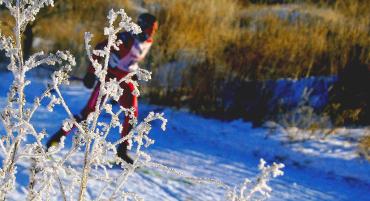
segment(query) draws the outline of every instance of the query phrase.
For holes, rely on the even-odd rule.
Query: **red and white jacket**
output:
[[[139,67],[138,62],[142,61],[150,50],[153,40],[149,39],[143,42],[140,41],[134,37],[131,33],[127,32],[122,32],[118,34],[118,39],[122,41],[122,43],[119,47],[119,50],[112,50],[109,61],[108,70],[108,76],[112,78],[117,78],[118,80],[122,78],[128,74],[128,73],[136,71]],[[103,41],[105,42],[99,43],[96,47],[96,49],[103,49],[107,43],[107,41]],[[88,72],[94,73],[94,69],[91,64],[88,68]],[[93,59],[98,59],[98,57],[94,56]]]

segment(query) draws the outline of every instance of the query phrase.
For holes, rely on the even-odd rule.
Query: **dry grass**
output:
[[[228,42],[235,39],[238,34],[238,28],[235,26],[238,21],[238,15],[240,7],[236,0],[216,0],[200,1],[178,0],[174,1],[170,0],[145,0],[146,4],[150,11],[154,13],[158,16],[160,23],[160,29],[157,38],[157,47],[154,51],[157,58],[163,62],[175,59],[188,59],[199,62],[206,60],[218,60],[222,57],[224,49]],[[161,5],[159,7],[153,5]]]
[[[314,75],[324,75],[335,74],[346,65],[352,48],[356,45],[366,48],[370,46],[368,20],[358,21],[354,18],[348,17],[332,8],[324,7],[320,8],[305,4],[294,5],[274,6],[249,6],[244,12],[246,13],[243,19],[245,36],[241,38],[233,44],[230,54],[230,62],[235,69],[242,74],[242,78],[263,79],[267,79],[285,77],[292,77],[296,78]],[[364,49],[362,53],[362,63],[370,60],[369,50]],[[231,57],[234,55],[238,57]]]
[[[171,61],[186,60],[189,65],[203,63],[209,65],[218,72],[229,75],[236,75],[241,79],[271,79],[283,77],[298,77],[314,75],[334,74],[346,64],[349,58],[349,53],[355,44],[364,47],[361,58],[362,62],[370,62],[370,30],[370,2],[363,0],[348,1],[344,0],[329,1],[319,0],[312,0],[313,3],[274,5],[243,3],[248,1],[232,0],[211,0],[207,1],[175,0],[144,0],[144,5],[151,12],[158,16],[160,23],[160,29],[156,38],[157,42],[152,51],[152,66],[157,67]],[[138,13],[132,0],[96,0],[89,3],[69,0],[68,4],[56,2],[56,7],[44,12],[34,26],[34,34],[50,41],[35,49],[71,49],[79,59],[80,63],[84,61],[83,40],[84,31],[90,30],[95,33],[100,33],[107,11],[111,8],[125,7],[131,16],[137,16]],[[6,16],[2,11],[2,23],[0,29],[7,33]],[[95,43],[102,39],[100,34],[95,39]]]
[[[370,161],[370,130],[368,127],[368,129],[364,131],[366,132],[364,137],[360,140],[359,147],[359,153],[365,157],[366,159]]]
[[[176,1],[164,0],[145,0],[146,4],[149,10],[159,16],[161,24],[154,52],[154,66],[159,66],[170,61],[187,60],[190,66],[195,60],[196,65],[203,63],[209,65],[218,72],[236,75],[241,79],[272,79],[284,77],[292,77],[296,78],[315,75],[326,75],[335,74],[347,64],[351,50],[357,45],[363,48],[361,54],[361,62],[370,62],[370,54],[368,48],[370,44],[369,29],[370,21],[365,8],[370,6],[361,4],[361,0],[351,2],[338,0],[335,4],[328,4],[323,1],[315,4],[311,3],[280,5],[248,4],[244,6],[236,1],[219,0],[201,1],[180,0]]]
[[[214,0],[210,1],[168,0],[146,0],[146,5],[149,10],[159,16],[160,22],[160,27],[156,46],[152,52],[153,56],[151,60],[152,70],[169,62],[186,61],[188,65],[184,72],[182,89],[168,89],[164,92],[153,93],[153,96],[172,96],[176,94],[197,107],[210,107],[214,109],[222,96],[224,83],[247,80],[258,80],[284,78],[288,77],[297,78],[318,75],[331,75],[336,74],[342,69],[355,57],[362,64],[370,63],[370,5],[369,1],[352,1],[338,0],[333,3],[327,3],[327,1],[277,5],[255,4],[242,4],[238,1]],[[159,90],[155,84],[151,90]],[[168,74],[174,76],[181,77],[177,74]],[[171,76],[168,80],[175,80]],[[168,100],[172,97],[164,97]],[[171,86],[170,82],[167,86]]]

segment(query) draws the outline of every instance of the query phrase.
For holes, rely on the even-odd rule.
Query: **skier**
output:
[[[128,32],[122,32],[118,34],[118,38],[122,41],[118,51],[114,50],[111,53],[108,68],[107,79],[112,78],[119,80],[124,77],[129,73],[138,69],[138,62],[143,60],[150,48],[153,42],[153,37],[158,28],[158,24],[157,20],[153,15],[146,13],[139,15],[137,24],[141,27],[142,33],[135,35]],[[137,97],[132,94],[134,87],[132,83],[127,83],[123,82],[119,85],[123,88],[123,93],[118,102],[119,104],[125,108],[135,107],[135,115],[137,118],[138,112],[138,106]],[[95,107],[99,93],[100,87],[100,83],[97,83],[85,107],[79,115],[75,115],[75,119],[80,122],[86,119],[89,114],[95,110]],[[90,65],[83,80],[84,85],[88,88],[93,88],[97,79],[94,74],[94,69],[92,65]],[[128,156],[127,151],[128,142],[126,140],[117,147],[117,155],[128,163],[132,164],[133,160]],[[71,130],[65,130],[62,128],[50,138],[46,145],[48,148],[60,142],[61,137],[67,135]],[[129,124],[129,117],[126,117],[123,125],[123,129],[121,133],[121,137],[126,136],[133,127]],[[103,49],[108,41],[104,41],[96,46],[96,49]],[[98,60],[98,57],[93,58]]]

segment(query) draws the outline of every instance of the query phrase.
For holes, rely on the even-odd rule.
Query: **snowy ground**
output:
[[[356,141],[353,136],[361,135],[366,131],[362,129],[342,129],[335,137],[292,144],[286,142],[286,133],[282,128],[273,133],[267,128],[252,128],[250,123],[239,120],[227,122],[204,118],[190,114],[184,111],[177,111],[167,108],[141,104],[140,109],[141,116],[145,116],[150,111],[163,111],[169,121],[166,133],[159,130],[159,125],[155,125],[156,129],[152,132],[152,136],[157,142],[147,150],[155,161],[181,171],[190,176],[216,178],[232,186],[243,182],[244,178],[253,178],[258,172],[257,166],[260,158],[265,158],[268,162],[277,161],[286,163],[285,174],[270,183],[274,190],[271,200],[318,200],[331,200],[335,201],[350,200],[370,200],[370,163],[358,157],[356,150]],[[140,193],[147,200],[196,200],[203,201],[224,200],[224,190],[212,185],[199,185],[173,175],[169,175],[159,171],[148,171],[142,170],[132,176],[126,190]],[[66,115],[60,107],[56,113],[48,113],[45,108],[41,108],[35,116],[34,122],[38,129],[45,128],[49,134],[59,129],[60,124]],[[63,89],[63,93],[76,114],[83,107],[89,96],[90,92],[78,83],[76,83]],[[27,186],[27,164],[20,164],[17,182],[20,186],[17,191],[11,194],[10,200],[25,200],[21,188]],[[11,78],[10,74],[1,73],[0,78],[2,82],[0,89],[0,107],[5,106],[6,94]],[[39,94],[44,85],[43,81],[34,80],[29,95],[29,101],[33,100],[32,96]],[[117,139],[118,133],[112,133],[111,138]],[[71,141],[71,135],[66,139]],[[95,189],[89,189],[90,193]],[[80,162],[76,158],[76,163]]]

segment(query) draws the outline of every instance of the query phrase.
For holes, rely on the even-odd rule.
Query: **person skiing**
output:
[[[155,16],[148,13],[139,15],[137,23],[141,27],[142,32],[136,35],[129,32],[122,32],[118,34],[118,38],[123,42],[119,47],[119,50],[112,50],[110,57],[107,72],[107,79],[112,78],[119,80],[127,75],[128,73],[136,71],[138,68],[138,63],[144,59],[148,52],[153,42],[153,37],[158,28],[158,22]],[[134,87],[132,83],[128,83],[122,82],[119,86],[123,89],[123,93],[119,99],[118,103],[125,108],[135,108],[135,116],[138,117],[138,106],[137,97],[132,94]],[[82,110],[79,115],[75,115],[76,122],[80,122],[86,119],[89,114],[95,110],[95,107],[99,93],[100,87],[100,83],[97,83],[86,105]],[[93,88],[95,84],[96,79],[93,66],[89,65],[87,72],[83,79],[84,85],[88,88]],[[133,160],[128,156],[127,151],[128,142],[126,140],[117,147],[117,155],[128,163],[132,164]],[[66,135],[72,130],[65,130],[62,128],[54,134],[48,141],[46,145],[48,148],[60,142],[61,137]],[[123,123],[123,128],[121,133],[121,137],[126,136],[133,127],[129,124],[129,117],[126,117]],[[103,49],[108,41],[104,41],[96,46],[96,49]],[[93,59],[99,59],[97,56]]]

